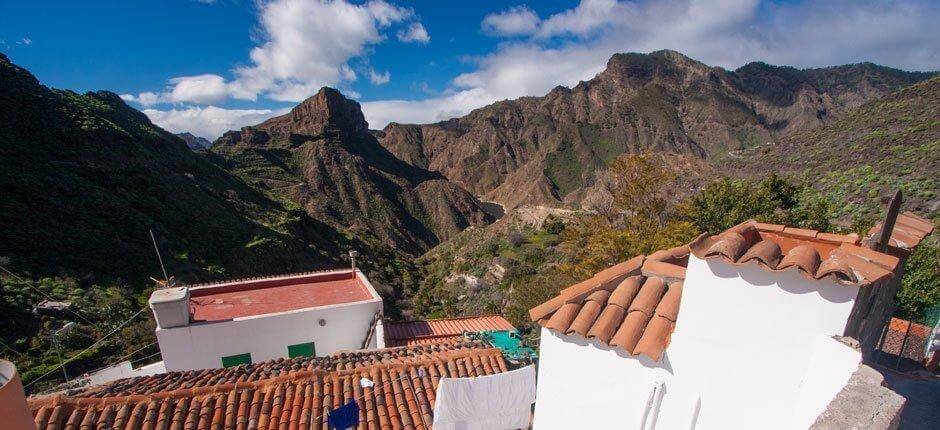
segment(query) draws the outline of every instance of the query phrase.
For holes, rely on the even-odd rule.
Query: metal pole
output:
[[[52,342],[57,354],[63,373],[66,383],[69,383],[69,378],[65,364],[63,358],[61,351],[60,345],[58,339],[58,334],[69,329],[76,324],[73,322],[69,322],[59,329],[52,333]]]
[[[61,352],[58,341],[57,340],[56,333],[52,333],[52,340],[53,346],[56,351],[57,356],[60,363],[60,367],[62,368],[64,378],[66,383],[69,382],[69,378],[66,369]]]
[[[155,237],[151,228],[149,231],[159,262],[164,276],[165,283],[166,282],[165,286],[169,286],[168,276],[163,263],[161,255],[156,242]]]

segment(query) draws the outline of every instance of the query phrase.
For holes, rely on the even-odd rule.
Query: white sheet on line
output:
[[[435,430],[497,430],[527,428],[531,417],[531,405],[535,402],[536,390],[536,375],[533,365],[515,370],[492,375],[470,378],[441,378],[436,393],[433,426]]]

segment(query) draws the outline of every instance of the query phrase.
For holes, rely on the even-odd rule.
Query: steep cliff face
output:
[[[753,63],[733,72],[706,65],[672,51],[661,51],[648,54],[614,54],[605,70],[592,79],[570,88],[558,87],[542,97],[526,97],[482,107],[461,118],[428,125],[391,124],[377,134],[383,146],[399,158],[415,166],[438,172],[469,190],[511,208],[521,204],[564,205],[578,206],[606,192],[602,173],[611,160],[622,153],[652,150],[707,158],[769,142],[796,131],[817,127],[862,103],[931,76],[924,73],[911,73],[868,64],[804,70]]]
[[[382,147],[369,130],[358,103],[347,99],[334,89],[325,88],[284,115],[270,119],[258,125],[228,132],[216,141],[210,151],[222,157],[226,167],[256,185],[280,194],[304,208],[309,214],[339,226],[368,231],[394,247],[412,253],[419,253],[471,225],[484,224],[492,220],[480,207],[475,197],[438,173],[404,162]]]

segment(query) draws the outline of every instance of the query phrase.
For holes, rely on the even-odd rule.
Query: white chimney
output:
[[[188,287],[177,287],[175,288],[167,288],[155,290],[151,295],[149,301],[149,305],[153,312],[158,327],[163,329],[175,327],[185,326],[189,324],[189,300],[190,296]]]

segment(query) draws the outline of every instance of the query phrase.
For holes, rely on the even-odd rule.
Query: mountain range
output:
[[[521,204],[590,206],[605,200],[608,189],[602,173],[613,158],[625,152],[657,151],[691,155],[704,160],[774,141],[797,132],[813,129],[836,119],[864,103],[933,76],[929,73],[907,72],[867,63],[808,70],[751,63],[733,71],[705,65],[674,51],[659,51],[648,54],[614,54],[603,72],[571,88],[557,87],[543,97],[527,97],[499,102],[473,111],[463,117],[426,125],[391,124],[379,133],[381,143],[398,157],[414,165],[436,171],[474,193],[512,208]]]
[[[937,80],[932,73],[908,72],[866,63],[818,69],[799,69],[752,63],[733,71],[706,65],[671,50],[644,54],[616,54],[602,73],[571,88],[557,87],[545,95],[498,102],[458,118],[427,125],[390,124],[382,130],[370,130],[358,103],[327,87],[285,114],[223,135],[205,149],[190,150],[207,144],[189,134],[173,135],[152,124],[147,117],[105,90],[83,94],[43,87],[29,72],[0,57],[0,216],[0,256],[15,268],[39,275],[106,276],[140,280],[157,273],[148,230],[153,230],[173,272],[188,280],[304,269],[338,264],[346,249],[388,248],[383,261],[418,256],[470,227],[483,227],[501,215],[491,201],[509,210],[528,205],[575,208],[597,206],[610,197],[605,172],[611,160],[626,152],[655,151],[678,155],[696,173],[763,175],[771,168],[834,184],[849,177],[825,175],[857,167],[846,153],[882,156],[891,167],[916,159],[909,174],[917,177],[918,204],[935,211],[937,185],[930,172],[937,172]],[[889,112],[897,121],[879,118],[879,112]],[[804,166],[812,166],[817,176],[805,175]]]

